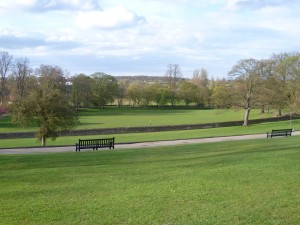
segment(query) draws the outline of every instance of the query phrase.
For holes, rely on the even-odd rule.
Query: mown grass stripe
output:
[[[232,141],[220,143],[212,143],[142,149],[113,151],[72,153],[57,153],[37,155],[0,155],[0,201],[4,204],[0,205],[0,224],[298,224],[300,205],[299,189],[300,185],[300,150],[298,137],[284,138],[238,141]]]

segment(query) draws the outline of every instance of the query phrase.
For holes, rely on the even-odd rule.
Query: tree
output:
[[[123,99],[124,99],[126,95],[127,83],[123,81],[120,81],[118,84],[118,89],[116,99],[117,97],[117,103],[118,107],[122,106],[123,104]]]
[[[261,82],[258,70],[259,68],[259,61],[254,59],[245,59],[239,61],[231,70],[228,74],[234,79],[231,83],[232,87],[233,105],[239,107],[243,108],[245,111],[244,121],[243,126],[248,126],[249,117],[251,108],[255,106],[257,98],[257,91]]]
[[[265,113],[265,109],[269,110],[271,106],[272,106],[275,99],[274,98],[276,83],[274,79],[273,80],[274,76],[272,76],[273,70],[273,61],[268,59],[267,60],[263,59],[258,62],[258,73],[261,79],[261,85],[259,89],[257,91],[257,104],[256,102],[257,107],[260,107],[261,111],[261,113]]]
[[[288,82],[287,82],[289,78],[288,71],[288,66],[287,61],[289,57],[290,56],[286,53],[280,53],[282,54],[273,55],[269,61],[269,70],[265,74],[266,80],[265,91],[268,92],[266,96],[269,96],[268,101],[269,105],[274,108],[278,110],[278,116],[282,116],[282,109],[284,109],[288,104],[289,99],[288,86]]]
[[[287,83],[287,87],[289,100],[288,105],[290,110],[290,114],[299,113],[300,109],[300,53],[293,53],[295,54],[290,54],[290,55],[287,60],[286,65],[287,63],[289,67],[288,69],[289,79]]]
[[[93,91],[94,101],[99,107],[99,109],[101,109],[109,102],[113,102],[113,101],[118,95],[118,85],[117,81],[113,76],[103,73],[96,73],[92,75],[93,84],[92,87]]]
[[[77,110],[81,107],[87,107],[91,105],[92,103],[92,78],[84,74],[80,74],[71,78],[72,86],[72,95],[71,93],[73,105],[75,106]]]
[[[21,97],[25,97],[28,89],[28,81],[32,72],[32,70],[30,67],[28,58],[18,58],[17,60],[16,58],[12,71],[13,87],[14,85],[14,87],[12,92],[16,93],[14,94]]]
[[[6,87],[8,73],[12,66],[12,59],[13,57],[7,52],[0,52],[0,90],[0,104],[1,106],[4,102],[5,97],[8,96],[8,92],[7,85]]]
[[[155,83],[151,86],[154,86],[155,92],[153,97],[153,101],[155,102],[158,107],[165,105],[167,103],[168,95],[169,97],[169,92],[168,88],[164,85],[161,84],[157,82],[158,83]]]
[[[142,93],[143,101],[143,102],[145,106],[149,106],[151,102],[155,100],[156,89],[156,85],[154,84],[145,84],[143,87]]]
[[[131,100],[138,106],[140,105],[141,101],[143,98],[143,88],[144,88],[142,83],[140,82],[131,82],[127,88],[126,92],[127,97]]]
[[[36,134],[39,141],[41,141],[44,147],[48,138],[54,139],[59,135],[59,131],[71,130],[75,127],[78,121],[77,119],[76,112],[70,105],[69,100],[66,94],[65,84],[62,82],[65,80],[63,71],[59,67],[53,66],[41,65],[36,71],[37,78],[34,87],[28,91],[28,93],[26,97],[19,96],[18,98],[14,99],[11,105],[12,119],[13,122],[21,126],[27,126],[35,122],[38,124],[39,128]]]
[[[214,107],[221,108],[230,108],[232,105],[232,98],[230,85],[228,80],[222,79],[213,82],[212,88],[211,103],[212,103]]]
[[[188,81],[184,81],[180,83],[179,94],[180,98],[184,100],[187,106],[191,103],[195,103],[199,105],[201,104],[201,93],[199,89],[200,89],[197,85]]]
[[[205,68],[201,68],[201,70],[198,69],[194,70],[192,79],[193,83],[194,83],[199,86],[203,86],[207,87],[208,85],[208,73],[206,69]]]
[[[199,98],[198,105],[203,105],[201,106],[209,105],[210,97],[209,82],[208,77],[208,73],[206,69],[205,68],[201,68],[201,70],[198,70],[198,69],[193,72],[193,76],[191,80],[192,83],[198,86],[198,87],[199,95],[198,93]]]
[[[181,80],[182,74],[180,67],[178,64],[169,64],[165,76],[166,83],[169,90],[170,96],[170,101],[172,106],[175,106],[177,95],[179,84]]]

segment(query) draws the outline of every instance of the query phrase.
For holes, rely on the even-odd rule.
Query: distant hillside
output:
[[[150,76],[142,75],[139,75],[135,76],[114,76],[118,81],[122,81],[131,83],[132,82],[143,82],[147,83],[158,82],[164,82],[166,78],[163,76]],[[185,80],[184,78],[181,79]]]

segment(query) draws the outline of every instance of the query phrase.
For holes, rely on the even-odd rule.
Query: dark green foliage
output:
[[[92,88],[94,104],[98,106],[101,110],[106,104],[113,102],[116,97],[117,99],[118,93],[118,85],[117,81],[113,76],[105,74],[106,73],[96,73],[92,75],[93,85],[92,83]]]

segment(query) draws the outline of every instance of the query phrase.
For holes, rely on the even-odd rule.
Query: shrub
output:
[[[8,107],[4,105],[0,105],[0,116],[1,116],[8,113]]]

